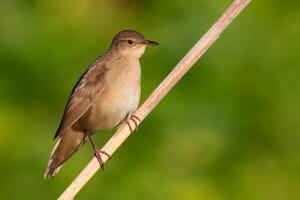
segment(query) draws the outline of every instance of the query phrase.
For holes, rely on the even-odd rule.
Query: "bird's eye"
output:
[[[128,42],[128,44],[132,45],[133,43],[133,41],[129,39]]]

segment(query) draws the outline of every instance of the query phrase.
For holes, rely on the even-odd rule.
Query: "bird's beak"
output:
[[[150,45],[158,45],[160,44],[154,41],[148,40],[148,39],[144,41],[143,44]]]

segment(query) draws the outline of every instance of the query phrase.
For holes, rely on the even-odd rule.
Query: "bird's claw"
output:
[[[111,158],[111,157],[107,152],[96,149],[94,153],[94,155],[98,161],[101,169],[102,169],[103,172],[104,168],[104,163],[102,159],[101,154],[103,154],[107,156],[109,161]]]
[[[141,120],[135,115],[134,114],[130,115],[125,122],[127,124],[129,128],[131,133],[135,130],[138,130],[138,124]],[[130,123],[131,120],[135,126],[135,128],[133,129]]]

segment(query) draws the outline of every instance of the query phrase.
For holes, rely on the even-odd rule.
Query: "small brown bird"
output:
[[[107,153],[99,150],[92,140],[92,136],[95,132],[110,129],[122,123],[127,123],[131,131],[133,130],[127,120],[132,120],[136,124],[139,119],[134,114],[138,106],[140,97],[140,86],[141,72],[139,59],[142,55],[148,45],[158,45],[158,43],[147,39],[139,32],[131,30],[125,30],[118,33],[113,39],[109,50],[90,65],[74,87],[68,101],[60,124],[54,138],[58,140],[51,154],[44,176],[45,179],[53,176],[58,172],[60,168],[78,149],[84,143],[86,139],[90,140],[93,147],[95,157],[97,158],[102,169],[103,169],[103,163],[101,157],[101,153],[111,158]]]

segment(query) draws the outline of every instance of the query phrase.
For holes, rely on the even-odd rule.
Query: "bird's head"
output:
[[[158,43],[145,38],[142,34],[136,31],[132,30],[124,30],[120,32],[113,38],[110,49],[112,50],[116,50],[122,54],[127,55],[138,57],[138,58],[142,56],[147,46],[152,45],[158,45]]]

